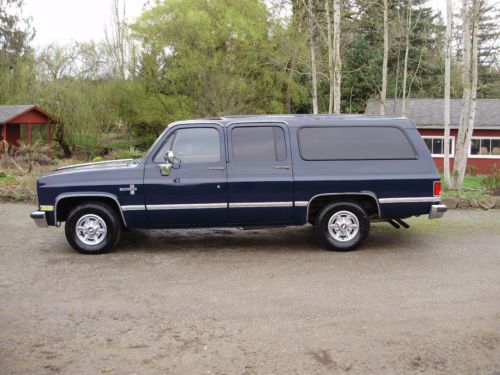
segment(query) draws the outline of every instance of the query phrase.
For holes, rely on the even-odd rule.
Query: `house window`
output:
[[[471,141],[471,146],[469,152],[469,157],[476,158],[500,158],[500,137],[473,137]]]
[[[426,137],[422,137],[430,152],[433,157],[444,157],[444,137]],[[450,157],[454,157],[455,151],[455,138],[450,136],[450,147],[449,145],[450,153]]]

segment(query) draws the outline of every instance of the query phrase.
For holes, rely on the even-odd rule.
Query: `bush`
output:
[[[486,176],[482,179],[481,183],[485,188],[489,190],[493,190],[500,187],[500,168],[498,168],[494,165],[491,170],[491,174]]]
[[[0,171],[0,178],[4,178],[7,177],[6,173],[4,171]]]

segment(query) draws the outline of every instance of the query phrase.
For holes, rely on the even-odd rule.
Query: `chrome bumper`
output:
[[[31,213],[31,217],[35,222],[38,227],[48,227],[48,224],[46,220],[45,212],[43,211],[35,211]]]
[[[434,219],[441,218],[448,209],[446,205],[440,204],[436,205],[432,205],[431,208],[429,215],[429,219]]]

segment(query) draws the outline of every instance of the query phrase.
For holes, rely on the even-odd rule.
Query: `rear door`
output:
[[[233,123],[228,126],[227,136],[228,140],[228,200],[229,204],[228,221],[230,225],[254,226],[263,225],[280,225],[293,223],[293,174],[288,127],[281,123]]]
[[[176,126],[169,134],[158,151],[146,165],[144,178],[146,206],[151,227],[208,226],[227,225],[227,188],[225,143],[223,130],[220,125],[201,124],[197,125]],[[179,161],[175,163],[168,176],[163,176],[160,169],[160,165],[164,160],[165,153],[171,150]]]

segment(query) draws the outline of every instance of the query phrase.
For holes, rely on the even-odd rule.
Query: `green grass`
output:
[[[467,175],[464,177],[464,181],[463,188],[468,189],[473,189],[486,190],[485,186],[482,184],[482,180],[486,177],[482,175],[477,175],[473,176],[471,175]],[[444,186],[445,186],[444,182],[444,178],[441,174],[441,178],[443,185]]]

